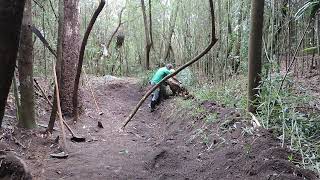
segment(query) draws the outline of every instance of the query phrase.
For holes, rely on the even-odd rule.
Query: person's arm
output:
[[[176,78],[178,77],[174,76],[170,78],[172,78],[172,79],[181,84],[183,84]],[[169,74],[173,73],[173,72],[176,70],[173,69],[169,70]],[[167,73],[167,75],[168,75],[168,74]]]

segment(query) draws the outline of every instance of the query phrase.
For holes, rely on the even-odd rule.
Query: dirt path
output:
[[[67,160],[47,159],[45,161],[46,166],[40,178],[53,179],[61,178],[66,179],[104,179],[107,177],[111,179],[133,179],[147,177],[149,174],[145,167],[144,156],[153,151],[152,147],[157,137],[151,132],[158,126],[157,115],[149,113],[148,108],[145,106],[139,111],[136,118],[124,133],[118,131],[122,124],[126,115],[137,102],[142,94],[135,79],[124,79],[99,83],[99,85],[93,84],[94,90],[100,107],[104,113],[101,117],[96,111],[95,106],[90,93],[86,92],[84,96],[85,104],[85,114],[80,118],[81,122],[76,124],[78,132],[88,135],[88,142],[84,143],[69,143],[70,156]],[[101,121],[104,127],[102,130],[97,127],[97,121]]]
[[[232,109],[227,108],[214,102],[196,102],[200,107],[195,107],[203,110],[201,114],[194,115],[195,109],[178,109],[174,99],[170,99],[165,102],[166,106],[159,107],[154,113],[150,113],[146,102],[124,132],[118,131],[128,113],[140,99],[143,93],[138,84],[137,79],[127,78],[112,78],[107,81],[101,78],[94,78],[91,82],[100,107],[105,113],[100,116],[96,110],[89,89],[85,89],[83,97],[85,112],[81,117],[81,122],[71,126],[88,139],[86,143],[74,143],[68,140],[70,156],[66,159],[52,159],[48,155],[56,149],[52,142],[37,136],[37,133],[13,133],[5,139],[10,144],[14,136],[27,148],[22,148],[15,143],[11,147],[25,159],[35,179],[73,179],[184,179],[222,179],[226,180],[241,179],[262,179],[266,180],[273,179],[317,179],[316,175],[310,171],[299,168],[293,162],[301,161],[300,156],[287,149],[279,147],[279,141],[274,138],[271,132],[263,130],[254,130],[240,122],[244,122],[239,113]],[[205,118],[211,114],[216,114],[215,122],[206,123]],[[97,127],[97,121],[101,121],[104,126],[103,130]],[[43,113],[44,122],[48,115]],[[55,132],[54,137],[59,133]]]

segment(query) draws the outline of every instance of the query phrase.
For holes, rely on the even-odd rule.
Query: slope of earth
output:
[[[4,135],[1,140],[5,145],[7,150],[13,149],[25,160],[35,179],[231,179],[317,179],[317,175],[310,171],[299,168],[294,163],[300,160],[299,156],[287,149],[279,147],[279,142],[273,137],[271,132],[260,129],[255,130],[244,123],[239,123],[243,120],[239,113],[232,109],[228,109],[214,102],[195,102],[203,112],[194,114],[192,108],[183,108],[177,107],[177,98],[166,100],[154,113],[150,113],[146,103],[141,108],[124,132],[118,132],[126,116],[141,98],[144,92],[140,87],[137,79],[125,78],[103,77],[105,78],[92,78],[86,85],[83,97],[84,105],[84,112],[80,118],[80,122],[74,125],[70,123],[72,128],[88,139],[85,143],[76,143],[69,141],[70,137],[68,133],[68,142],[69,158],[65,159],[56,159],[50,158],[49,154],[55,151],[57,147],[53,140],[60,132],[56,131],[51,138],[47,139],[42,138],[37,131],[18,131],[10,126],[2,130]],[[98,104],[103,114],[99,115],[100,110],[97,110],[90,91],[90,85],[94,93]],[[215,121],[209,123],[205,121],[210,113],[216,115]],[[49,113],[45,110],[38,110],[42,112],[42,121],[47,121]],[[103,128],[97,128],[98,121],[102,122]]]

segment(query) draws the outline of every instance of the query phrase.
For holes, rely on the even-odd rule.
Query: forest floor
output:
[[[91,78],[91,85],[100,107],[104,114],[100,115],[96,108],[87,83],[85,89],[83,97],[84,113],[80,116],[80,121],[76,124],[69,123],[76,132],[86,137],[86,142],[82,143],[71,142],[69,132],[67,142],[70,156],[66,159],[55,159],[48,156],[57,150],[54,140],[61,131],[55,131],[51,138],[44,138],[40,135],[39,130],[29,131],[21,131],[13,126],[14,109],[12,100],[7,108],[6,124],[2,130],[1,143],[0,149],[13,150],[25,161],[35,179],[185,179],[222,179],[226,180],[241,179],[263,179],[267,180],[274,179],[317,179],[316,175],[310,171],[299,168],[295,165],[301,160],[300,156],[285,148],[280,148],[280,141],[273,137],[272,132],[257,128],[252,128],[250,124],[244,122],[241,114],[234,109],[227,108],[212,101],[197,102],[196,108],[180,108],[178,101],[185,101],[179,97],[171,98],[162,103],[155,112],[150,113],[146,102],[141,108],[123,133],[118,130],[123,125],[124,119],[144,94],[144,90],[140,87],[138,79],[130,78],[98,77],[100,78]],[[37,97],[39,119],[41,124],[46,124],[49,118],[50,108],[42,98]],[[215,120],[209,123],[205,121],[209,114],[216,114]],[[102,122],[104,128],[97,127],[98,121]],[[198,113],[193,113],[192,109],[203,109]]]

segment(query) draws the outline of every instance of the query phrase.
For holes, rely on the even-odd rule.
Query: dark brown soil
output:
[[[261,129],[253,129],[241,117],[240,113],[213,102],[195,102],[203,112],[195,114],[192,108],[183,108],[177,107],[176,98],[167,100],[154,113],[150,113],[146,102],[123,133],[118,131],[130,111],[142,97],[143,93],[136,79],[127,78],[121,79],[114,79],[106,81],[101,78],[92,78],[92,87],[100,107],[104,114],[100,116],[87,85],[84,91],[84,112],[77,124],[73,125],[70,120],[71,127],[79,134],[87,137],[86,143],[75,143],[70,141],[71,137],[68,133],[68,143],[69,157],[65,159],[56,159],[50,158],[49,154],[58,150],[54,140],[60,132],[56,131],[49,139],[42,138],[38,131],[22,131],[8,126],[4,129],[1,141],[6,143],[6,150],[12,149],[17,152],[25,161],[35,179],[148,179],[222,179],[226,180],[241,179],[289,179],[317,179],[316,173],[299,168],[296,163],[301,159],[299,155],[287,149],[280,147],[280,143],[272,136],[272,132]],[[38,110],[42,123],[47,123],[50,108],[41,99]],[[205,122],[210,112],[217,115],[215,122]],[[97,127],[99,120],[104,128]]]

